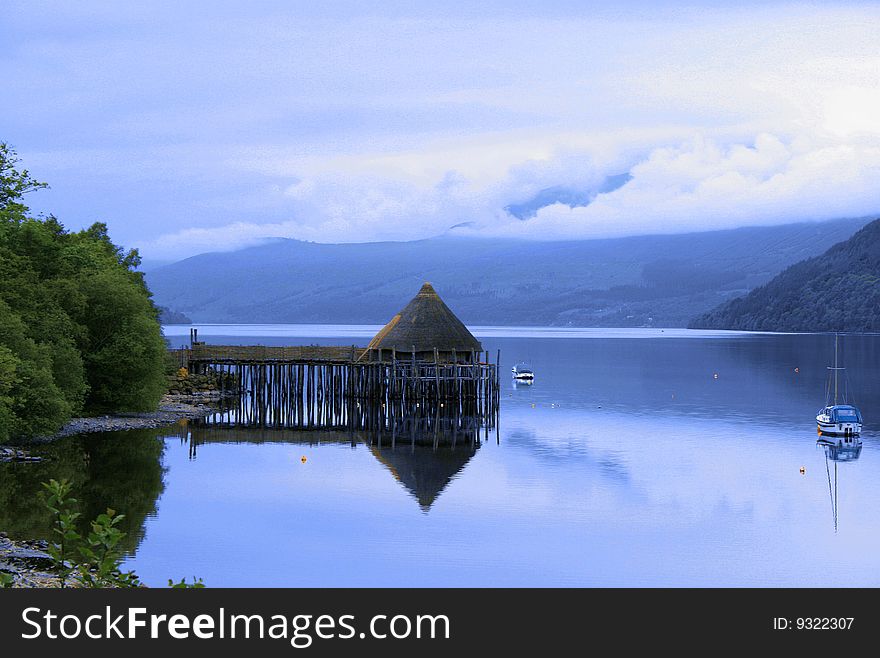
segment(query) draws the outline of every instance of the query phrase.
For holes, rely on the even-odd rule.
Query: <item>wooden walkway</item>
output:
[[[231,411],[238,422],[263,426],[308,427],[350,426],[350,419],[358,414],[374,414],[398,417],[409,416],[418,410],[435,409],[443,415],[494,417],[499,407],[499,350],[495,364],[491,362],[488,352],[469,355],[470,363],[443,362],[435,349],[433,361],[418,360],[415,355],[387,351],[372,354],[353,346],[299,346],[291,347],[210,345],[196,342],[191,348],[171,351],[179,365],[195,373],[216,372],[223,387],[230,386],[234,389],[220,393],[235,393],[240,403]]]
[[[174,351],[185,368],[190,364],[230,364],[265,363],[273,362],[284,363],[305,362],[348,363],[360,359],[365,349],[353,346],[261,346],[214,345],[199,343],[189,348]]]

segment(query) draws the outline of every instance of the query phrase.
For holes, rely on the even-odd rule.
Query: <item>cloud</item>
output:
[[[216,228],[191,229],[164,236],[146,247],[145,253],[178,253],[182,244],[188,249],[221,250],[254,244],[266,238],[281,237],[327,242],[355,242],[418,239],[442,234],[459,224],[458,234],[483,237],[509,237],[548,240],[601,238],[637,234],[682,232],[880,214],[880,135],[852,140],[802,135],[792,138],[761,132],[749,141],[731,141],[703,136],[652,148],[634,159],[628,148],[614,158],[588,152],[566,153],[540,160],[528,160],[509,168],[498,180],[478,183],[453,170],[428,186],[410,180],[354,174],[343,176],[325,175],[303,179],[286,189],[290,213],[298,219],[277,223],[235,223]],[[510,204],[532,198],[538,191],[560,183],[575,189],[595,190],[606,177],[628,171],[632,178],[620,188],[594,197],[589,205],[577,208],[557,203],[540,209],[533,217],[524,221],[503,210]]]
[[[418,9],[411,3],[307,7],[288,3],[222,3],[211,12],[172,3],[126,12],[87,2],[59,11],[14,1],[0,28],[0,71],[5,81],[0,123],[32,172],[50,183],[53,190],[33,196],[34,210],[56,213],[71,228],[107,220],[114,239],[155,258],[179,257],[206,250],[228,250],[276,237],[332,242],[421,239],[467,223],[455,231],[478,236],[560,239],[688,230],[878,213],[877,141],[880,136],[880,7],[871,4],[829,5],[756,3],[743,7],[681,3],[549,3],[502,10],[497,4]],[[608,177],[629,171],[633,180],[583,207],[547,206],[524,222],[503,210],[528,201],[546,188],[593,191]]]
[[[558,204],[540,210],[533,221],[516,224],[512,221],[489,230],[494,234],[537,238],[550,235],[560,238],[617,236],[636,233],[666,233],[823,219],[835,217],[857,217],[880,213],[880,139],[869,142],[812,144],[803,139],[783,142],[778,136],[759,134],[752,144],[719,145],[715,140],[700,138],[679,146],[656,149],[632,169],[632,180],[617,191],[597,197],[588,207],[572,208]]]

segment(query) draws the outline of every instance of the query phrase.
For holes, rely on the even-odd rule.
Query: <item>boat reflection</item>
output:
[[[824,436],[817,441],[817,445],[823,446],[827,459],[836,462],[846,462],[858,460],[862,449],[862,441],[858,436],[836,437],[826,437]]]
[[[817,445],[824,448],[826,471],[832,510],[833,521],[835,533],[837,533],[839,517],[838,513],[839,505],[838,489],[839,491],[838,464],[842,462],[853,462],[859,459],[862,448],[862,442],[859,436],[849,436],[843,437],[832,437],[824,436],[817,441]]]

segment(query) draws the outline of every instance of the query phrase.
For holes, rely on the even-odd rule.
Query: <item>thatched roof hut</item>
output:
[[[472,352],[482,352],[482,345],[444,303],[429,282],[425,282],[415,297],[372,339],[367,349],[371,354],[380,350],[390,353],[393,349],[400,353],[410,353],[414,351],[419,359],[432,359],[435,349],[447,361],[454,352],[458,361],[469,361]]]

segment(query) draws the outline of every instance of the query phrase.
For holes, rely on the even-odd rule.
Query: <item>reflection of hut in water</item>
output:
[[[417,360],[432,361],[435,357],[444,362],[472,363],[482,350],[482,345],[444,303],[430,283],[426,282],[415,297],[369,342],[365,357],[371,360],[379,360],[383,357],[387,358],[392,353],[399,353],[401,358],[414,354]]]
[[[392,443],[391,437],[372,432],[223,427],[201,426],[193,422],[163,429],[160,434],[165,438],[177,437],[181,442],[188,445],[190,459],[197,459],[200,447],[215,444],[278,444],[315,446],[326,445],[365,446],[371,453],[416,500],[423,511],[427,512],[440,494],[473,457],[481,445],[478,433],[451,429],[447,426],[439,433],[428,433],[420,423],[417,431],[405,439]]]
[[[457,474],[475,454],[481,444],[480,435],[481,424],[478,418],[451,413],[444,414],[436,413],[393,419],[390,426],[379,432],[373,431],[364,434],[365,441],[371,452],[412,495],[424,512],[428,512],[435,500]]]
[[[428,512],[438,496],[464,467],[476,452],[479,444],[465,445],[456,447],[444,446],[437,449],[422,445],[402,445],[395,448],[372,445],[369,449],[379,462],[385,466],[397,481],[401,483],[414,497],[423,511]]]

